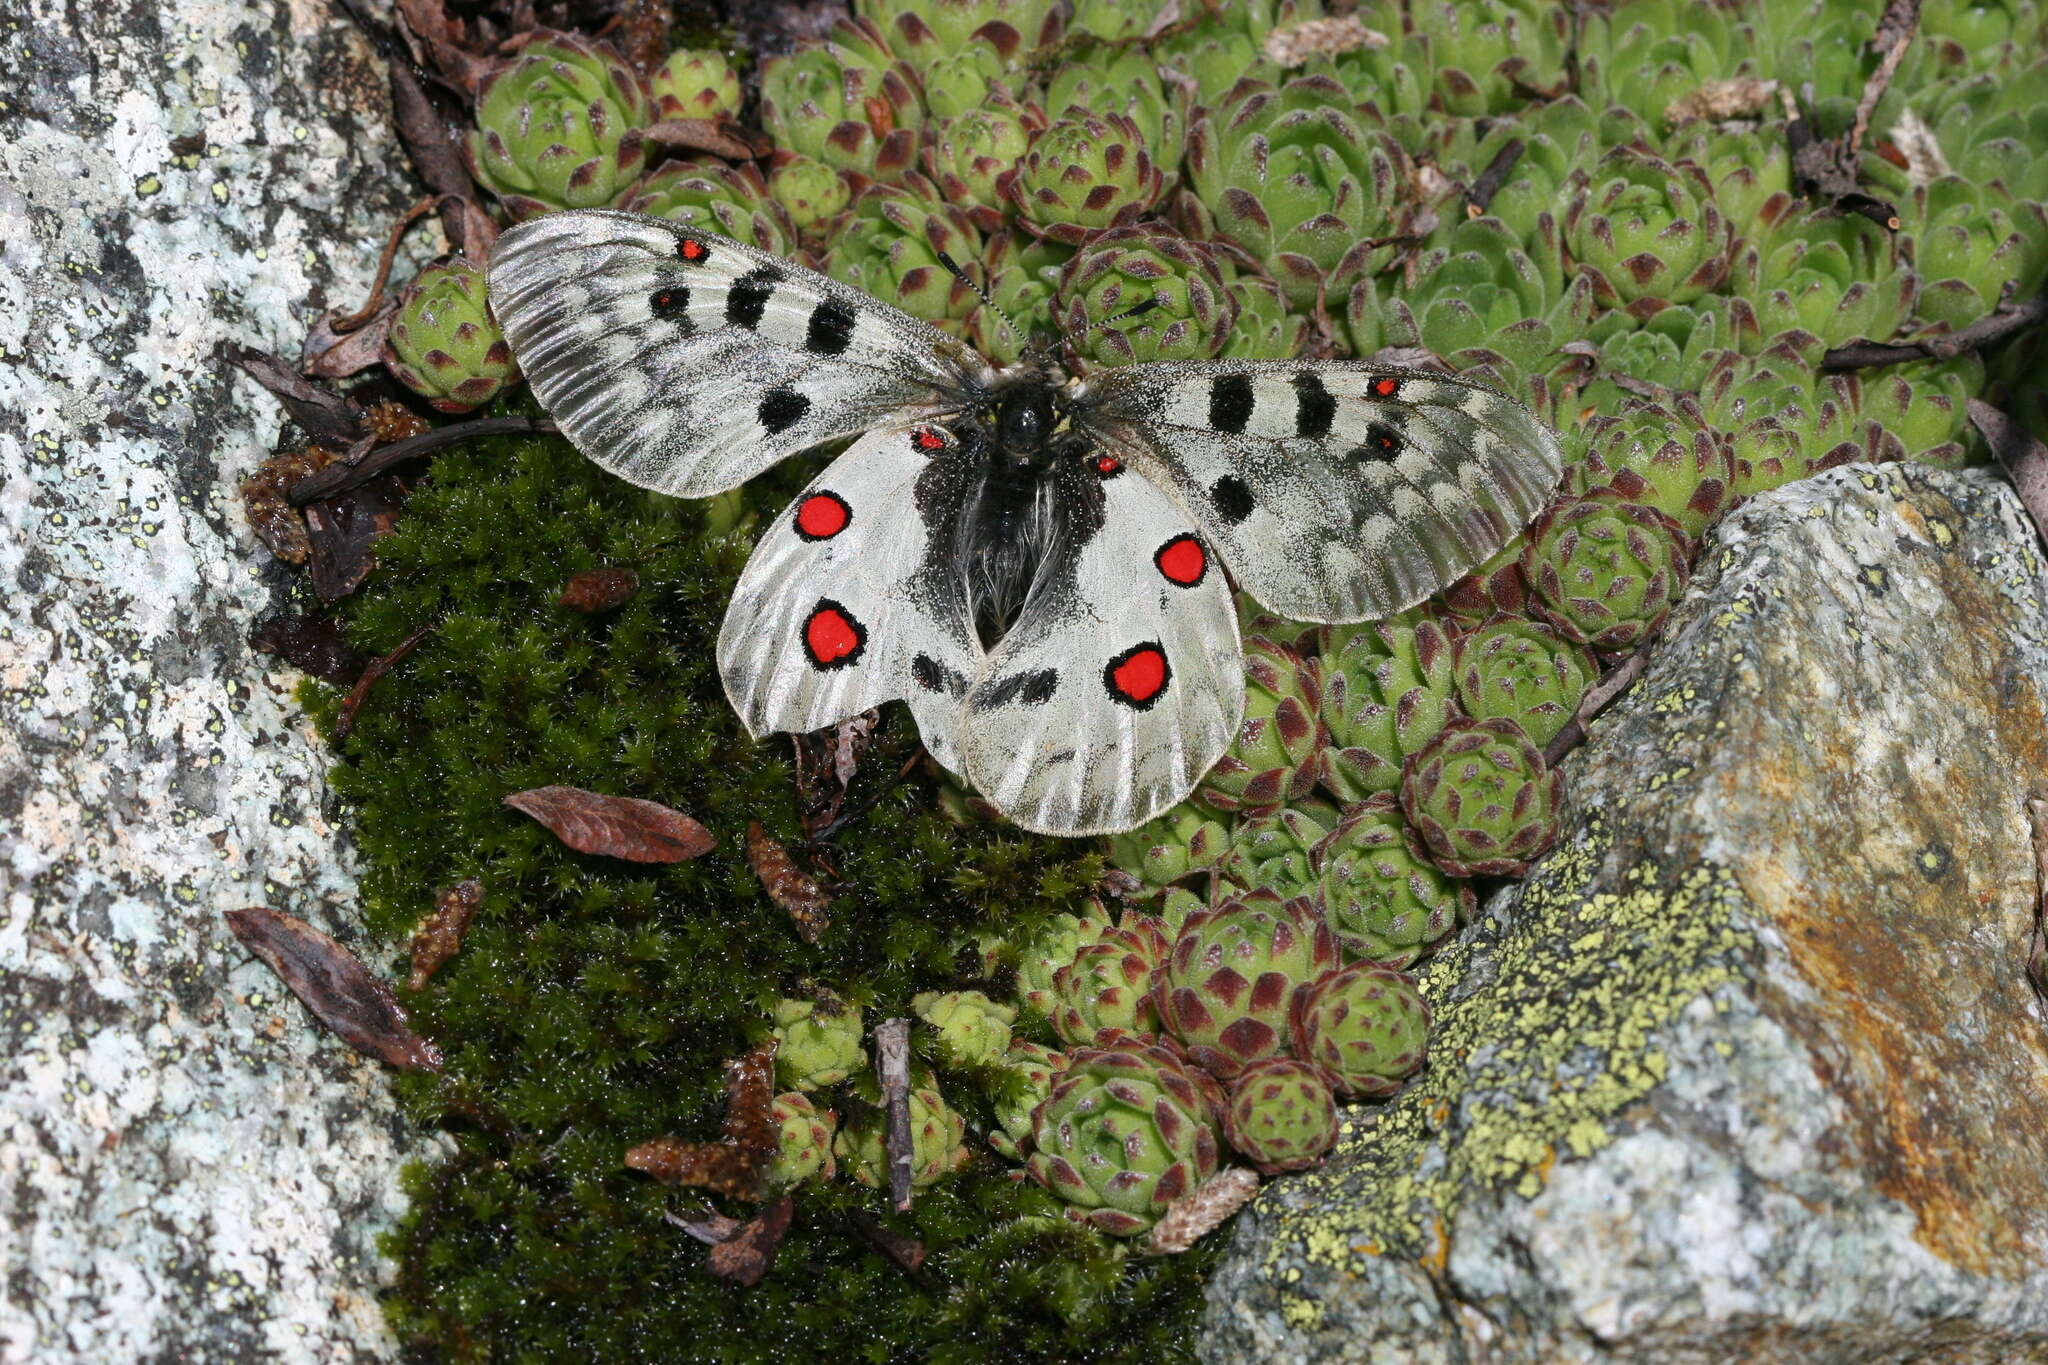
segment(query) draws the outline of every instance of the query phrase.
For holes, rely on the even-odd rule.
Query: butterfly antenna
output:
[[[947,253],[941,250],[936,253],[936,260],[958,280],[973,290],[983,303],[1008,331],[1012,337],[1022,343],[1028,341],[1020,327],[998,306],[985,288],[967,275],[963,268]]]

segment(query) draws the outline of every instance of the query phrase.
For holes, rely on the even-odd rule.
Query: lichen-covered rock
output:
[[[2048,1030],[2022,970],[2038,892],[2024,802],[2048,777],[2048,575],[2014,497],[1993,481],[1910,465],[1851,465],[1757,498],[1721,524],[1644,677],[1565,764],[1570,817],[1559,847],[1418,973],[1434,1012],[1429,1065],[1369,1124],[1351,1123],[1322,1171],[1276,1181],[1239,1221],[1234,1248],[1210,1280],[1205,1362],[1271,1361],[1391,1361],[1566,1365],[1732,1360],[1774,1365],[1920,1359],[1982,1363],[2048,1359]]]
[[[244,644],[253,623],[277,610],[283,576],[248,531],[232,490],[279,442],[279,404],[212,354],[225,339],[296,353],[312,311],[361,304],[390,226],[417,191],[396,175],[385,78],[358,29],[338,10],[225,1],[168,10],[26,2],[0,28],[0,406],[0,795],[0,1209],[0,1355],[14,1361],[372,1360],[396,1354],[376,1302],[384,1267],[376,1242],[399,1210],[399,1164],[429,1141],[399,1123],[381,1071],[319,1028],[222,926],[220,911],[264,902],[355,942],[355,890],[348,847],[324,811],[323,761],[291,693],[299,677]],[[420,230],[400,256],[399,280],[440,248]]]

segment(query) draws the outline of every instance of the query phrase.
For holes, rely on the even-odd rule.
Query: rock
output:
[[[1424,973],[1438,1015],[1428,1070],[1391,1104],[1348,1110],[1346,1134],[1325,1170],[1274,1181],[1245,1215],[1210,1287],[1202,1360],[1545,1363],[2048,1361],[2048,1019],[2023,974],[2038,894],[2024,798],[2048,780],[2048,585],[2032,531],[2009,490],[1993,479],[1892,464],[1844,467],[1751,502],[1721,525],[1647,672],[1566,764],[1567,834],[1522,887],[1505,892]]]
[[[382,68],[342,15],[319,4],[74,5],[25,0],[0,31],[0,478],[0,1089],[0,1357],[11,1362],[377,1358],[393,1351],[374,1297],[382,1271],[374,1240],[396,1215],[398,1166],[424,1140],[400,1127],[380,1069],[309,1026],[307,1014],[224,928],[222,911],[263,902],[352,940],[355,886],[336,830],[322,817],[322,758],[290,693],[298,678],[248,650],[245,637],[289,579],[246,529],[235,486],[279,441],[277,403],[212,356],[223,339],[293,353],[319,309],[361,303],[390,223],[415,191],[397,171]]]

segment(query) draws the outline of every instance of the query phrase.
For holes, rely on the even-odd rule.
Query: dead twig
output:
[[[1484,215],[1510,173],[1525,152],[1525,143],[1517,137],[1503,145],[1465,193],[1464,200],[1467,216],[1472,219]]]
[[[2025,968],[2028,981],[2038,995],[2048,1001],[2048,801],[2037,797],[2028,799],[2037,876],[2037,897],[2033,928],[2030,936]]]
[[[336,462],[293,484],[286,495],[291,503],[301,506],[328,498],[368,482],[403,462],[468,439],[505,435],[542,435],[555,433],[559,428],[550,419],[526,417],[481,418],[452,424],[372,450],[356,463]]]
[[[2003,305],[1990,314],[1958,330],[1896,343],[1861,341],[1828,350],[1820,367],[1825,371],[1839,371],[1932,359],[1945,360],[1967,352],[1987,347],[2048,319],[2048,293],[2015,305]]]
[[[926,1255],[925,1246],[915,1239],[892,1231],[871,1215],[862,1210],[852,1209],[845,1214],[846,1221],[865,1241],[894,1264],[915,1283],[926,1290],[936,1291],[936,1282],[922,1268]]]
[[[335,720],[333,739],[337,744],[346,739],[352,729],[357,714],[372,687],[389,669],[409,655],[436,626],[437,622],[430,622],[417,629],[390,653],[369,663],[341,705]]]
[[[1547,745],[1543,755],[1546,766],[1555,767],[1565,755],[1585,741],[1590,722],[1640,677],[1645,670],[1657,637],[1653,636],[1589,690],[1572,718]]]
[[[384,291],[401,241],[411,226],[439,204],[441,196],[429,196],[416,202],[394,223],[380,257],[378,268],[365,304],[356,312],[333,318],[327,325],[336,333],[348,333],[362,326],[375,316],[383,305]]]
[[[908,1211],[912,1203],[911,1187],[914,1159],[909,1110],[909,1019],[892,1018],[878,1025],[874,1031],[876,1046],[876,1067],[887,1117],[886,1138],[890,1190],[894,1207],[899,1211]]]

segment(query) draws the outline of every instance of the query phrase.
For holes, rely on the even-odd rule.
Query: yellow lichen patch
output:
[[[1616,879],[1604,868],[1615,851],[1596,811],[1573,842],[1556,849],[1531,877],[1511,920],[1490,937],[1455,944],[1419,969],[1435,1014],[1430,1064],[1421,1076],[1345,1143],[1326,1169],[1301,1176],[1303,1211],[1285,1215],[1267,1250],[1269,1271],[1297,1258],[1338,1270],[1360,1255],[1399,1255],[1441,1268],[1450,1253],[1450,1232],[1463,1199],[1494,1188],[1538,1195],[1557,1160],[1583,1156],[1608,1143],[1607,1121],[1643,1097],[1665,1073],[1655,1032],[1702,993],[1732,979],[1750,941],[1730,926],[1742,893],[1725,871],[1708,867],[1672,875],[1643,860]],[[1488,981],[1481,989],[1455,989],[1470,978]],[[1625,887],[1621,893],[1592,891],[1595,883]]]

